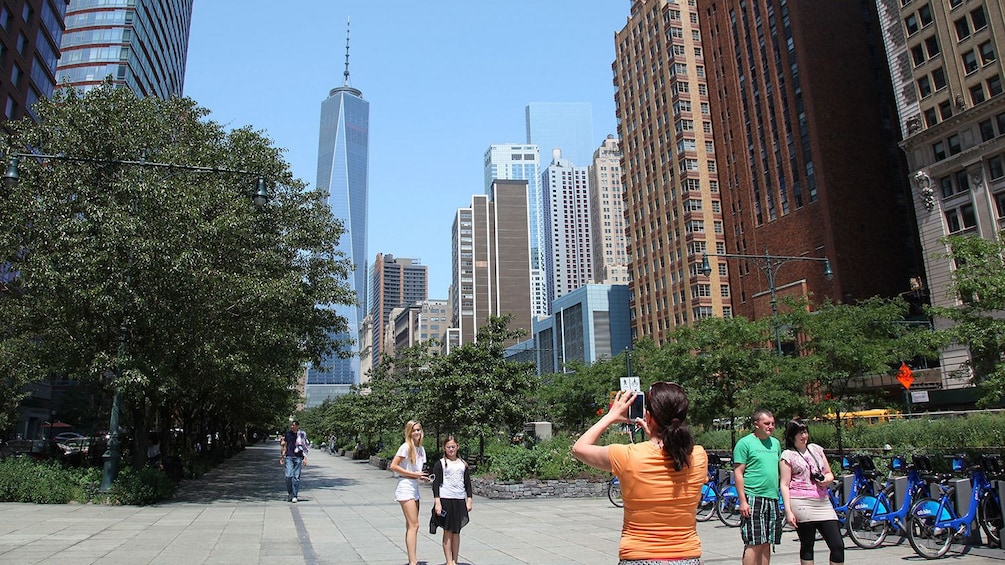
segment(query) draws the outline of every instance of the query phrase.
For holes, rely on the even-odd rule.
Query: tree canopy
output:
[[[345,332],[348,323],[320,304],[351,304],[355,299],[345,283],[353,266],[335,250],[343,230],[325,203],[324,195],[293,176],[279,149],[263,133],[246,128],[228,131],[190,98],[137,98],[131,91],[106,84],[82,94],[67,87],[36,106],[39,122],[12,122],[5,152],[57,155],[53,158],[21,157],[18,182],[0,197],[0,250],[6,263],[0,314],[7,323],[0,335],[0,371],[7,394],[16,394],[24,383],[54,376],[118,388],[137,419],[158,415],[186,428],[186,433],[231,433],[273,424],[277,414],[291,414],[297,395],[292,389],[308,360],[319,359],[332,349],[327,334]],[[258,174],[266,179],[272,200],[260,211],[252,207],[249,200]],[[185,167],[218,167],[217,172],[198,172]]]

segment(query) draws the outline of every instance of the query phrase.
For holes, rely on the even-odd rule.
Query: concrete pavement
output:
[[[148,507],[114,507],[87,505],[0,504],[0,563],[117,564],[354,564],[400,565],[407,562],[404,547],[404,521],[398,504],[392,499],[395,482],[389,471],[381,471],[367,464],[313,450],[304,471],[299,504],[287,503],[278,443],[252,446],[197,481],[184,481],[174,501]],[[622,513],[605,499],[490,500],[476,496],[470,522],[461,535],[461,562],[472,565],[513,564],[616,564]],[[714,521],[699,524],[706,564],[739,563],[742,549],[738,531]],[[906,542],[869,551],[860,550],[846,539],[846,562],[886,565],[922,562]],[[430,536],[427,527],[432,492],[424,486],[418,556],[427,565],[444,563],[439,534]],[[787,532],[773,557],[773,565],[798,565],[798,545],[794,533]],[[989,555],[950,556],[947,562],[971,565],[1003,564],[1005,553],[996,550]],[[818,541],[817,563],[826,563],[826,546]]]

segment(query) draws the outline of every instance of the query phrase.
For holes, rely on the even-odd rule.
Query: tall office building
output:
[[[661,344],[674,327],[710,316],[731,316],[729,281],[724,271],[714,272],[711,279],[701,274],[702,257],[709,251],[724,252],[723,215],[702,46],[696,9],[687,3],[662,0],[635,0],[631,6],[631,15],[625,27],[616,34],[616,59],[613,65],[619,137],[622,143],[626,230],[629,242],[628,253],[630,300],[633,338],[648,337]]]
[[[544,211],[540,171],[540,155],[538,146],[530,144],[493,144],[485,151],[484,168],[485,190],[488,195],[494,180],[526,180],[528,187],[528,218],[530,234],[531,273],[529,282],[531,290],[533,317],[544,316],[549,313],[548,287],[546,277],[546,261],[548,250],[546,235],[546,215]]]
[[[589,162],[594,150],[592,107],[589,103],[548,103],[536,102],[526,105],[525,112],[527,142],[538,146],[545,160],[555,148],[561,149],[564,156],[574,163],[583,166]]]
[[[546,255],[546,269],[549,303],[590,282],[593,273],[588,171],[588,167],[577,167],[569,159],[563,159],[561,149],[553,149],[550,165],[542,172],[542,181],[546,222],[546,239],[549,243],[549,251]]]
[[[918,278],[914,286],[921,292],[927,292],[933,305],[947,307],[963,305],[947,292],[955,267],[945,256],[944,236],[969,235],[996,240],[1005,221],[1005,93],[1003,89],[1005,45],[1005,7],[1000,0],[950,0],[946,2],[899,2],[880,0],[878,4],[889,65],[893,77],[903,149],[908,160],[908,176],[913,188],[913,206],[921,241],[927,284]],[[964,346],[950,346],[941,352],[941,387],[954,388],[970,385],[969,350]],[[946,327],[947,320],[936,318],[936,328]],[[930,399],[935,403],[938,395],[933,392]]]
[[[0,5],[0,61],[0,100],[4,105],[3,119],[15,120],[27,115],[37,120],[31,107],[37,100],[51,97],[55,84],[55,76],[64,29],[64,23],[68,0],[3,0]]]
[[[527,181],[497,180],[491,186],[488,195],[473,195],[470,207],[458,209],[452,228],[452,282],[450,291],[451,327],[447,333],[447,349],[475,341],[477,330],[488,321],[489,316],[511,315],[510,329],[531,329],[530,266],[530,250],[527,204]]]
[[[621,173],[621,162],[622,154],[619,141],[614,135],[608,135],[599,148],[595,150],[589,170],[589,201],[591,222],[591,246],[593,254],[592,268],[593,272],[592,282],[599,284],[628,285],[627,239],[625,233],[624,202],[624,186]]]
[[[66,15],[66,29],[62,43],[62,54],[57,67],[56,78],[58,85],[68,81],[72,86],[85,89],[98,85],[110,76],[114,84],[127,87],[140,96],[155,96],[163,99],[182,95],[193,5],[193,0],[135,0],[125,1],[71,0]]]
[[[349,46],[347,37],[344,84],[331,90],[321,106],[317,176],[317,189],[328,192],[328,203],[334,216],[343,222],[345,230],[339,240],[338,250],[357,267],[347,283],[358,301],[354,306],[335,305],[337,313],[348,320],[348,331],[346,335],[332,336],[335,340],[356,342],[348,359],[333,355],[318,365],[309,366],[306,387],[307,407],[316,406],[331,396],[348,392],[350,386],[361,382],[358,344],[363,320],[367,312],[367,240],[369,103],[361,97],[363,92],[349,85]]]
[[[424,301],[428,298],[428,267],[420,264],[418,260],[407,258],[396,258],[390,254],[378,254],[373,265],[371,281],[370,315],[373,321],[372,330],[372,366],[376,367],[380,362],[392,310],[401,307],[405,307]]]
[[[829,299],[846,302],[877,296],[891,297],[910,290],[909,281],[919,270],[908,208],[902,156],[898,150],[894,101],[874,2],[787,2],[783,0],[700,0],[698,13],[690,13],[693,22],[700,16],[704,51],[696,72],[709,75],[714,88],[701,103],[703,113],[711,102],[712,114],[723,126],[714,131],[717,154],[730,156],[717,162],[724,206],[728,211],[727,252],[736,254],[829,258],[834,278],[828,280],[822,262],[795,260],[775,269],[774,288],[779,296],[810,296],[817,302]],[[750,318],[772,316],[772,287],[762,262],[711,257],[712,284],[723,281],[722,272],[728,268],[734,313]]]

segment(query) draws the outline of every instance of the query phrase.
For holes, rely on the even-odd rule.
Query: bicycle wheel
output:
[[[620,486],[620,482],[615,479],[608,482],[608,488],[607,492],[609,499],[614,506],[619,507],[623,507],[623,503],[622,494]]]
[[[1001,539],[1001,531],[1003,527],[1003,518],[997,495],[998,494],[992,492],[987,494],[981,499],[978,509],[978,521],[988,540],[988,545],[995,547],[1000,547]]]
[[[949,518],[947,510],[940,507],[939,501],[929,498],[925,498],[918,501],[911,509],[907,519],[908,535],[908,541],[917,554],[927,559],[936,559],[945,555],[951,544],[954,535],[949,528],[936,527],[938,521]]]
[[[716,513],[716,509],[717,495],[715,489],[707,483],[702,486],[702,495],[699,501],[696,517],[697,520],[702,522],[710,520]]]
[[[861,495],[856,497],[849,503],[846,521],[848,535],[856,545],[864,549],[872,549],[880,546],[885,540],[890,529],[890,523],[886,520],[877,521],[873,519],[874,514],[886,514],[888,510],[885,504],[875,497]]]
[[[717,516],[722,523],[730,527],[739,527],[741,520],[741,516],[739,512],[739,501],[735,486],[731,485],[726,485],[718,494],[717,502],[715,507]]]

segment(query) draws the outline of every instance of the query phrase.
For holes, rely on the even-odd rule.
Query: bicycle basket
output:
[[[957,455],[952,457],[951,466],[952,472],[957,473],[961,472],[965,470],[967,466],[966,458],[962,455]]]
[[[902,455],[896,455],[891,458],[889,465],[890,470],[897,471],[902,471],[905,466],[905,457]]]
[[[864,471],[875,471],[875,466],[872,457],[868,455],[858,455],[858,464],[860,468]]]
[[[922,472],[931,472],[932,470],[931,462],[930,457],[926,455],[917,454],[912,457],[913,463],[917,471]]]
[[[986,475],[991,476],[997,476],[1002,474],[1002,467],[998,457],[991,455],[985,455],[981,457],[981,466]]]

